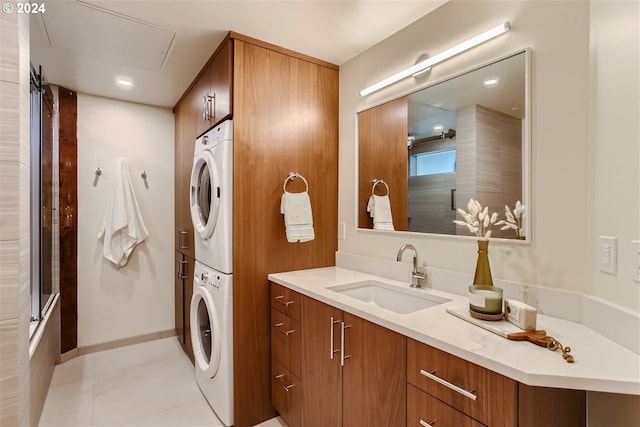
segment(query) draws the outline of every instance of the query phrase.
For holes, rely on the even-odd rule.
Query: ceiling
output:
[[[448,0],[366,0],[328,0],[322,1],[300,0],[275,1],[267,0],[198,1],[122,0],[53,0],[46,3],[46,13],[31,16],[30,35],[31,61],[34,66],[42,65],[47,81],[79,92],[163,107],[173,107],[229,30],[233,31],[299,52],[338,65],[342,64],[437,8]],[[119,87],[115,82],[118,77],[127,77],[134,85],[126,89]]]

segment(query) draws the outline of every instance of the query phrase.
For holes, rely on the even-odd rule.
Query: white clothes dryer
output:
[[[232,273],[232,220],[233,198],[233,120],[227,120],[207,132],[196,140],[190,184],[190,208],[194,231],[195,256],[197,260],[220,272],[228,274]]]
[[[201,391],[218,418],[227,426],[233,426],[233,352],[232,275],[224,274],[208,267],[196,260],[194,270],[194,290],[190,308],[190,317],[191,337],[194,356],[196,381]]]

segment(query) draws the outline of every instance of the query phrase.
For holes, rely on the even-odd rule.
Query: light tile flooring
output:
[[[172,337],[159,340],[81,356],[56,366],[40,420],[40,426],[205,426],[217,427],[223,426],[209,406],[195,382],[193,366],[182,350],[176,338]],[[287,427],[278,417],[258,425],[262,427]]]

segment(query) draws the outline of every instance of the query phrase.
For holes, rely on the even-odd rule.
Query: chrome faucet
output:
[[[419,280],[425,278],[425,273],[418,271],[418,267],[417,262],[418,255],[417,251],[413,245],[409,244],[405,244],[400,247],[396,259],[399,263],[401,261],[403,253],[406,249],[410,249],[413,253],[413,262],[412,281],[410,286],[418,288],[421,287]]]

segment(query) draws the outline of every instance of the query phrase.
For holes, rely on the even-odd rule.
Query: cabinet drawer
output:
[[[301,377],[301,361],[300,357],[301,351],[301,328],[300,323],[296,321],[276,310],[272,308],[271,313],[271,336],[272,356],[285,367],[298,377]]]
[[[301,321],[301,295],[297,292],[275,283],[271,283],[271,307],[298,321]]]
[[[410,384],[407,387],[408,408],[407,406],[407,427],[485,427],[484,425],[450,406],[434,398],[428,394],[419,390]]]
[[[301,387],[300,380],[284,367],[277,361],[272,359],[271,383],[272,403],[273,406],[285,420],[290,427],[296,427],[300,426],[301,420]]]
[[[493,427],[517,425],[517,382],[513,380],[449,354],[413,340],[408,339],[408,382],[475,419]]]

